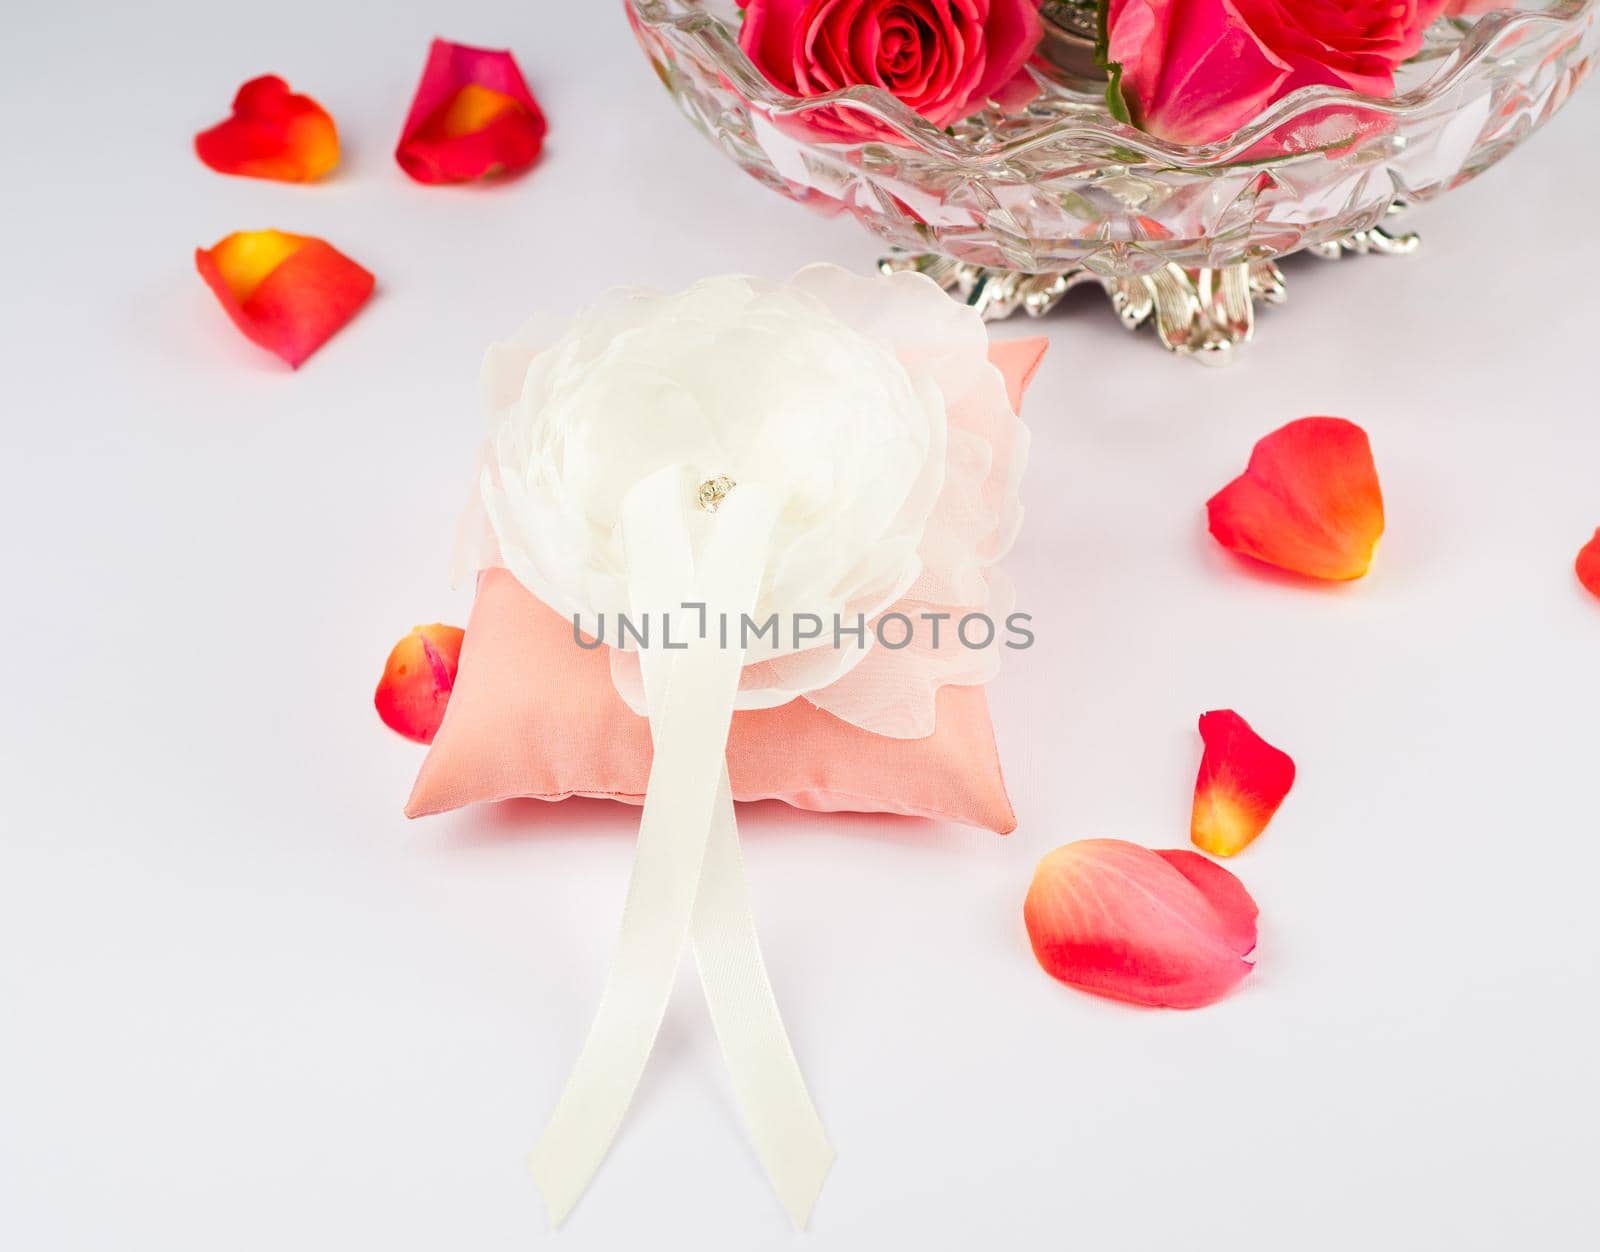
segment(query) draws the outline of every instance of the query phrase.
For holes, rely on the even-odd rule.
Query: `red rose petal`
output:
[[[396,152],[396,160],[413,179],[426,184],[461,182],[489,176],[518,174],[532,166],[540,153],[547,128],[546,121],[510,52],[474,48],[435,39]]]
[[[436,623],[415,628],[391,650],[375,694],[375,706],[384,723],[402,735],[425,744],[431,743],[442,721],[457,673],[464,631],[456,627]]]
[[[1600,529],[1597,529],[1593,538],[1579,552],[1575,566],[1578,578],[1581,584],[1596,597],[1600,597]]]
[[[320,239],[270,230],[232,233],[209,249],[196,249],[196,268],[243,333],[296,368],[353,316],[372,294],[374,279],[368,271]]]
[[[269,74],[252,80],[240,87],[233,104],[233,116],[195,137],[196,154],[207,166],[221,173],[294,182],[317,181],[336,167],[339,157],[339,141],[333,118],[309,96],[292,94],[285,80]]]
[[[1198,723],[1205,747],[1195,789],[1191,827],[1193,844],[1216,856],[1232,856],[1247,846],[1266,828],[1292,786],[1296,774],[1293,759],[1258,736],[1241,716],[1230,710],[1204,713]]]
[[[1037,960],[1051,976],[1085,991],[1146,1005],[1191,1008],[1214,1002],[1236,985],[1254,968],[1246,958],[1256,947],[1256,908],[1245,889],[1228,871],[1189,851],[1155,852],[1124,841],[1097,839],[1065,844],[1040,861],[1024,905],[1024,919]]]
[[[1254,449],[1247,470],[1208,502],[1210,531],[1223,546],[1239,554],[1310,577],[1329,580],[1350,580],[1366,575],[1384,526],[1383,501],[1367,435],[1359,426],[1340,418],[1311,417],[1298,420],[1263,438]]]

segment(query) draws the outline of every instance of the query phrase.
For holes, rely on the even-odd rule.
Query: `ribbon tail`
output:
[[[590,1031],[530,1164],[553,1224],[560,1225],[571,1212],[608,1152],[634,1094],[655,1041],[687,940],[724,763],[725,748],[743,657],[742,650],[719,649],[709,636],[674,654],[646,652],[661,698],[649,704],[654,753],[636,852],[615,953]],[[699,595],[713,612],[748,613],[754,604],[776,509],[760,492],[740,492],[723,509],[699,570]],[[634,597],[658,612],[659,570],[682,568],[692,552],[673,475],[657,474],[639,486],[624,509],[631,568],[647,571]]]
[[[630,1104],[659,1031],[685,945],[709,827],[723,744],[712,722],[714,709],[691,697],[695,688],[715,681],[720,656],[707,651],[695,665],[685,656],[673,670],[681,677],[660,716],[662,730],[648,786],[636,852],[615,953],[598,1008],[582,1050],[530,1163],[554,1225],[565,1220],[601,1164]]]
[[[761,953],[739,843],[727,770],[722,771],[692,924],[692,942],[706,998],[739,1106],[769,1179],[797,1229],[803,1229],[835,1157],[792,1049]]]

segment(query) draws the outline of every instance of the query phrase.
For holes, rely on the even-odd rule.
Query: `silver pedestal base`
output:
[[[1107,278],[1080,268],[1061,273],[1035,274],[984,268],[932,254],[895,253],[879,261],[883,272],[913,270],[926,274],[956,298],[976,309],[985,320],[1002,320],[1020,311],[1035,317],[1048,313],[1073,288],[1088,283],[1102,286],[1124,326],[1135,331],[1149,322],[1168,351],[1214,364],[1228,363],[1235,349],[1253,337],[1257,304],[1280,305],[1288,297],[1284,276],[1273,261],[1254,261],[1220,268],[1189,270],[1171,264],[1149,275],[1128,279]],[[1417,234],[1393,235],[1378,227],[1306,249],[1312,255],[1329,261],[1350,254],[1410,255],[1421,245]]]

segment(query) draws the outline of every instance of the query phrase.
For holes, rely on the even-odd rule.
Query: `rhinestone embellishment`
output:
[[[736,482],[724,474],[700,483],[696,496],[698,505],[702,510],[713,514],[718,511],[722,503],[736,486]]]

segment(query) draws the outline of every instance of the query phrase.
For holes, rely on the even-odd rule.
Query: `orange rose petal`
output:
[[[1214,1002],[1238,984],[1254,967],[1247,958],[1256,947],[1257,908],[1235,876],[1197,854],[1183,850],[1155,852],[1124,841],[1095,839],[1064,845],[1040,861],[1024,905],[1024,919],[1036,958],[1049,975],[1082,990],[1143,1005],[1191,1008]]]
[[[1250,844],[1266,828],[1292,786],[1296,773],[1293,759],[1258,736],[1241,716],[1230,710],[1204,713],[1198,722],[1204,751],[1195,790],[1190,836],[1197,847],[1216,856],[1232,856]]]
[[[437,623],[414,628],[390,653],[375,694],[375,707],[385,724],[406,737],[425,744],[431,743],[442,721],[455,680],[464,633],[462,629]]]
[[[1321,580],[1350,580],[1366,575],[1384,526],[1383,501],[1367,435],[1359,426],[1340,418],[1308,416],[1264,437],[1254,448],[1247,470],[1208,502],[1210,532],[1227,549],[1272,565]]]
[[[196,268],[245,335],[296,368],[351,318],[371,295],[375,280],[368,271],[320,239],[272,230],[233,233],[209,249],[196,249]]]
[[[546,121],[510,52],[474,48],[435,39],[396,152],[397,163],[415,180],[427,184],[462,182],[485,177],[517,175],[532,166],[540,153],[547,128]]]
[[[339,139],[332,117],[311,97],[291,93],[285,80],[269,74],[244,83],[233,100],[233,116],[196,136],[194,145],[199,158],[212,169],[227,174],[295,182],[310,182],[322,178],[336,167],[339,157]]]
[[[1593,595],[1600,598],[1600,529],[1597,529],[1593,538],[1579,552],[1575,566],[1579,582]]]

